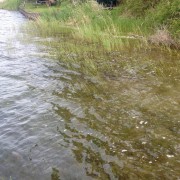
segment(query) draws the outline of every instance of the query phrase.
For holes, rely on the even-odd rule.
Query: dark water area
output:
[[[27,21],[22,15],[17,12],[11,12],[0,9],[0,179],[25,180],[36,180],[63,179],[67,180],[94,179],[152,179],[180,179],[180,100],[179,65],[179,61],[176,56],[171,59],[164,54],[156,54],[156,56],[151,56],[156,60],[161,59],[163,67],[163,61],[169,62],[167,68],[169,72],[169,76],[154,76],[149,73],[149,78],[139,79],[138,78],[120,77],[119,81],[107,80],[108,82],[101,81],[97,78],[82,75],[78,68],[77,71],[67,69],[61,61],[45,57],[46,50],[36,44],[38,37],[31,37],[29,43],[21,41],[27,34],[21,30],[21,26]],[[127,72],[135,77],[136,75],[132,69],[127,69]],[[39,40],[44,41],[40,37]]]

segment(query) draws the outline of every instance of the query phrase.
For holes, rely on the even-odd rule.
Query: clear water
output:
[[[145,76],[136,76],[136,71],[130,68],[117,80],[109,80],[102,82],[94,77],[83,76],[79,69],[76,71],[68,70],[61,61],[48,58],[42,58],[45,51],[36,45],[37,37],[32,37],[29,43],[23,43],[21,39],[27,35],[20,30],[20,26],[26,21],[19,13],[0,10],[0,179],[27,180],[65,179],[69,180],[92,179],[176,179],[180,179],[180,113],[179,108],[180,102],[179,69],[180,65],[177,56],[167,56],[166,54],[152,53],[151,58],[154,62],[161,60],[161,67],[159,75],[153,75],[153,70],[149,71],[144,70]],[[134,68],[138,68],[138,64]]]

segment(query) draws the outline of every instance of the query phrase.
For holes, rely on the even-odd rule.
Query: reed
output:
[[[67,66],[71,66],[71,68],[81,68],[82,72],[95,75],[110,76],[110,78],[117,77],[126,69],[135,68],[134,72],[140,76],[147,70],[140,68],[140,64],[147,69],[155,69],[156,73],[160,76],[164,74],[166,76],[168,72],[164,70],[166,63],[162,66],[155,62],[151,63],[152,61],[137,60],[131,57],[131,53],[138,53],[142,54],[147,51],[149,55],[154,46],[149,44],[147,36],[154,32],[155,24],[149,16],[143,17],[133,17],[123,13],[123,6],[117,8],[111,11],[104,10],[102,6],[93,1],[80,4],[75,6],[66,2],[59,7],[54,7],[50,8],[44,7],[37,7],[35,8],[27,5],[28,10],[34,9],[35,12],[41,12],[41,17],[37,22],[29,22],[27,30],[28,31],[39,36],[54,38],[54,41],[42,42],[54,50],[51,52],[58,59],[65,62]],[[161,47],[157,44],[155,47],[160,51],[164,48],[170,53],[173,51],[173,54],[178,54],[179,51],[175,52],[168,47]],[[121,54],[127,54],[128,60]],[[73,67],[75,63],[77,66]]]
[[[1,2],[0,5],[0,9],[17,10],[20,5],[22,1],[23,0],[5,0]]]
[[[57,36],[59,32],[61,32],[63,27],[71,33],[71,35],[74,39],[87,41],[88,42],[97,42],[102,44],[109,50],[113,50],[113,48],[117,49],[117,46],[127,45],[129,40],[129,36],[134,34],[142,36],[142,31],[140,31],[141,27],[142,21],[138,19],[130,19],[123,17],[118,17],[120,18],[115,17],[114,12],[105,11],[102,6],[93,1],[89,1],[91,2],[81,4],[76,7],[70,4],[63,6],[59,8],[47,8],[42,12],[40,21],[34,24],[35,28],[39,27],[39,32],[44,35],[51,36]]]

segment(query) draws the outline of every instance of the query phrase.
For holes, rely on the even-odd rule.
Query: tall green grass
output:
[[[75,5],[67,1],[63,1],[60,6],[48,8],[43,6],[37,7],[32,6],[32,4],[26,5],[26,9],[32,11],[41,13],[41,19],[34,25],[39,28],[39,32],[44,35],[58,37],[63,29],[68,29],[71,37],[77,40],[85,41],[93,43],[98,43],[102,45],[109,51],[119,50],[124,46],[126,49],[129,44],[131,44],[132,38],[137,39],[142,39],[146,46],[146,40],[148,36],[154,33],[159,29],[164,29],[172,34],[174,38],[179,39],[179,23],[178,19],[179,11],[179,7],[178,0],[154,0],[150,1],[140,0],[135,1],[129,0],[124,0],[122,4],[118,7],[110,11],[108,10],[104,10],[103,6],[98,4],[96,1],[88,1],[84,3],[80,3]],[[169,46],[171,42],[175,43],[169,35],[169,42],[165,43]],[[161,38],[161,37],[157,39],[158,42]],[[164,36],[168,36],[165,33]]]
[[[17,10],[20,5],[22,2],[22,0],[5,0],[4,2],[0,3],[0,9]]]
[[[143,17],[145,23],[144,25],[154,28],[154,29],[158,27],[159,28],[165,25],[170,32],[175,38],[179,38],[180,37],[179,33],[180,21],[179,22],[180,14],[180,5],[179,0],[124,0],[122,4],[122,11],[124,14],[128,14],[130,16],[141,18]]]
[[[129,18],[125,17],[117,16],[117,10],[110,11],[104,10],[102,6],[98,4],[94,1],[91,1],[86,3],[82,3],[76,6],[70,4],[66,4],[56,8],[44,8],[44,11],[40,10],[41,14],[41,19],[37,22],[33,23],[36,29],[37,28],[39,33],[44,35],[57,37],[62,33],[63,29],[68,29],[69,35],[70,36],[78,41],[85,41],[89,43],[98,43],[100,44],[109,51],[120,49],[124,46],[128,45],[130,40],[128,36],[137,35],[141,36],[149,29],[141,25],[144,23],[141,19]]]
[[[130,66],[140,68],[137,63],[136,59],[131,62],[132,59],[128,57],[128,61],[122,56],[121,51],[128,56],[132,53],[140,52],[142,54],[147,51],[150,53],[152,48],[147,42],[146,38],[148,35],[153,33],[154,29],[160,27],[162,21],[158,20],[160,10],[153,14],[153,9],[149,8],[140,15],[133,15],[127,11],[125,13],[125,4],[110,11],[108,10],[104,10],[102,6],[93,1],[88,1],[88,2],[75,5],[66,2],[62,2],[61,6],[48,8],[40,6],[41,7],[25,6],[29,11],[40,12],[42,17],[38,21],[29,23],[27,30],[28,31],[39,36],[55,38],[55,41],[46,42],[48,46],[55,50],[55,56],[63,61],[66,61],[66,65],[73,66],[73,64],[78,64],[82,72],[86,73],[97,74],[102,72],[113,77],[114,76],[118,76],[120,72],[119,67],[123,72],[123,68],[127,69]],[[147,63],[147,66],[152,68],[150,63],[142,61],[143,66]],[[158,8],[161,5],[158,3],[154,4],[154,8]],[[170,52],[172,51],[166,48]],[[142,70],[142,75],[144,71]]]
[[[134,1],[130,0],[126,0],[118,7],[111,11],[104,10],[102,6],[98,4],[94,1],[88,1],[85,3],[81,3],[76,6],[66,1],[62,2],[61,6],[49,8],[45,7],[27,7],[27,9],[31,11],[40,12],[42,19],[45,24],[47,22],[51,24],[53,22],[57,29],[59,23],[64,26],[67,26],[77,30],[74,35],[74,37],[86,39],[89,41],[94,41],[105,40],[106,41],[111,38],[113,42],[115,37],[117,38],[125,35],[127,36],[132,35],[147,36],[154,33],[158,29],[166,27],[168,31],[172,34],[174,38],[179,38],[179,5],[178,0],[164,0],[166,1],[158,0],[147,1],[141,0]],[[46,31],[46,29],[43,30]]]

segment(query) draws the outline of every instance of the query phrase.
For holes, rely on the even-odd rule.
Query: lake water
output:
[[[150,56],[154,62],[161,60],[162,66],[162,70],[169,72],[168,76],[157,76],[152,73],[148,74],[143,78],[137,77],[134,71],[129,69],[125,72],[131,74],[131,76],[121,76],[118,81],[109,80],[102,82],[95,77],[83,76],[79,69],[76,71],[65,68],[64,63],[58,60],[47,58],[46,53],[46,47],[41,47],[36,43],[37,39],[43,41],[43,39],[36,37],[31,37],[28,43],[22,40],[28,35],[21,30],[21,26],[27,21],[22,15],[17,12],[11,12],[0,9],[0,180],[34,180],[63,179],[67,180],[110,179],[151,179],[180,179],[180,105],[180,95],[179,76],[180,74],[178,69],[179,61],[176,56],[168,56],[163,53]],[[164,61],[166,64],[163,70]]]

